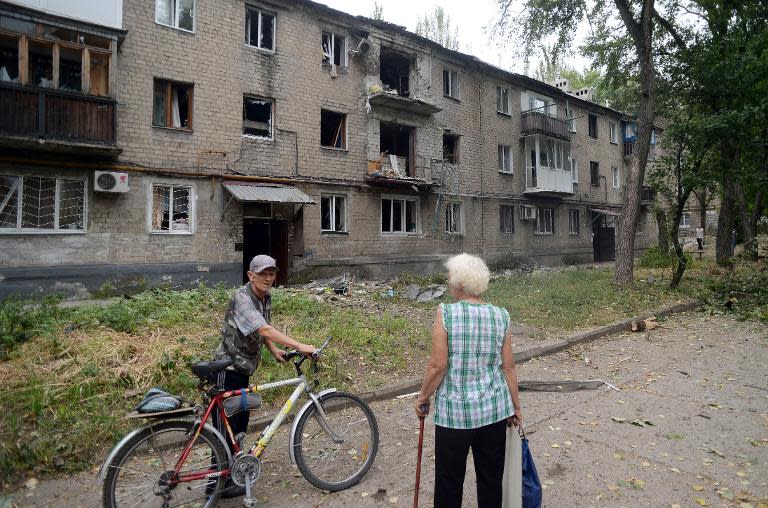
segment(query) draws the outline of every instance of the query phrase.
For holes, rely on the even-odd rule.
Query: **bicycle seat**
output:
[[[233,363],[233,359],[226,358],[226,359],[211,361],[201,361],[191,364],[190,367],[193,373],[201,379],[206,380],[213,381],[218,373]]]

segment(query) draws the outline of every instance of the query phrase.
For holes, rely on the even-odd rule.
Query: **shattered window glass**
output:
[[[332,232],[346,232],[346,209],[344,196],[321,196],[321,231]]]
[[[253,136],[272,139],[272,101],[270,100],[244,96],[243,105],[243,134]]]

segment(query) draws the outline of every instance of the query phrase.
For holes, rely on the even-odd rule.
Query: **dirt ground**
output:
[[[621,334],[523,364],[519,368],[520,380],[573,380],[602,379],[617,387],[569,393],[522,392],[524,424],[544,487],[544,506],[675,507],[717,506],[755,508],[768,505],[768,327],[727,317],[690,313],[668,319],[651,332]],[[413,399],[395,399],[372,404],[381,430],[381,446],[373,468],[360,484],[340,493],[328,494],[311,487],[289,462],[285,429],[281,430],[266,453],[263,474],[259,481],[259,507],[317,507],[412,506],[418,424],[412,408]],[[99,505],[99,487],[95,481],[96,465],[93,472],[42,482],[4,498],[9,505],[26,506],[90,507]],[[431,506],[434,469],[434,427],[429,417],[426,426],[421,497],[423,506]],[[470,459],[464,488],[464,506],[475,506],[474,475]],[[240,500],[222,500],[220,507],[241,506]]]

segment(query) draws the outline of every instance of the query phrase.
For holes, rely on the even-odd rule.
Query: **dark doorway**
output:
[[[409,58],[402,54],[391,50],[382,46],[380,56],[380,77],[385,89],[396,90],[399,96],[409,97],[409,85],[410,63]]]
[[[243,282],[247,282],[247,273],[250,262],[255,255],[266,254],[275,258],[279,270],[275,285],[286,283],[288,272],[288,230],[286,222],[253,218],[243,218]]]
[[[409,126],[387,122],[381,122],[380,127],[380,151],[386,155],[395,155],[399,157],[405,158],[405,176],[415,176],[414,171],[414,128]]]
[[[592,211],[592,218],[593,240],[594,262],[611,261],[615,259],[615,217]]]

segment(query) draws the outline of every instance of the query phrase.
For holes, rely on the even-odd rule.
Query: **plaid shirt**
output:
[[[232,358],[235,362],[229,368],[250,376],[260,364],[263,340],[256,330],[269,323],[271,316],[271,297],[268,293],[262,301],[256,296],[249,283],[238,289],[231,299],[224,316],[221,332],[222,340],[214,355],[214,359]]]
[[[435,394],[434,423],[439,426],[460,429],[477,428],[497,422],[514,414],[511,396],[501,368],[502,361],[501,350],[510,319],[507,310],[488,304],[475,304],[459,302],[454,304],[441,304],[442,319],[448,336],[448,365],[446,373]]]

